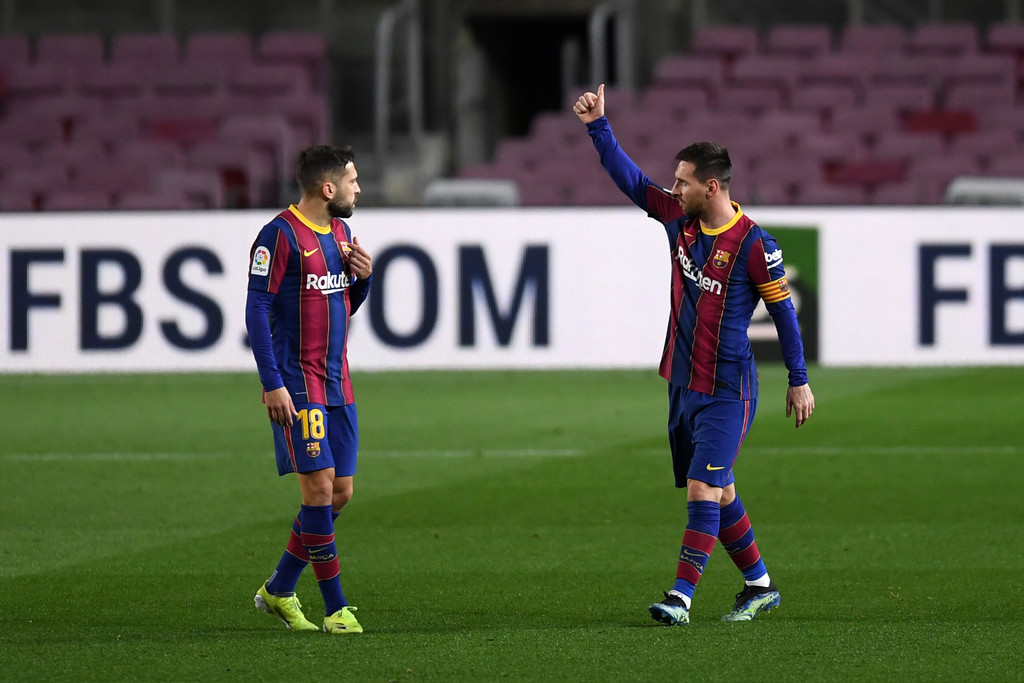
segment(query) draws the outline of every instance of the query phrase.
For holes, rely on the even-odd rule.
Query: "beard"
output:
[[[339,218],[346,219],[352,216],[354,209],[354,203],[344,204],[337,200],[332,200],[327,205],[328,213],[334,218]]]

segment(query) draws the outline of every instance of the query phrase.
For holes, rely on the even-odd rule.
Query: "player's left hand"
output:
[[[361,246],[357,237],[353,237],[353,241],[349,245],[351,249],[349,256],[350,273],[363,280],[369,278],[372,273],[372,256]]]
[[[789,417],[795,413],[795,426],[798,428],[807,421],[814,409],[814,398],[808,383],[797,387],[790,386],[787,391],[786,402],[786,416]]]

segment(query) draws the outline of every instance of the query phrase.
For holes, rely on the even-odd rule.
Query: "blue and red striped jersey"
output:
[[[263,356],[256,347],[259,334],[249,329],[257,362],[266,391],[285,385],[296,402],[318,403],[331,406],[346,405],[354,401],[347,359],[347,342],[350,317],[366,297],[370,280],[359,280],[348,271],[352,231],[344,221],[335,218],[329,227],[314,225],[293,205],[263,227],[250,250],[249,294],[266,293],[272,296],[269,309],[269,323],[273,357]],[[251,317],[247,310],[248,326],[260,325],[259,315]]]
[[[803,346],[785,275],[782,253],[774,238],[755,223],[734,203],[736,213],[729,224],[710,229],[694,217],[686,216],[669,191],[654,184],[620,148],[605,117],[587,124],[603,165],[618,187],[651,217],[662,223],[667,234],[672,262],[671,311],[660,368],[661,376],[674,384],[717,397],[748,399],[757,395],[757,369],[747,331],[758,300],[763,300],[775,323],[792,387],[807,383]]]

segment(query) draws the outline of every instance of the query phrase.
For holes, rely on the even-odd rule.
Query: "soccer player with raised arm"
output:
[[[254,599],[256,607],[279,618],[290,630],[322,630],[328,633],[359,633],[363,632],[342,592],[339,560],[335,535],[335,520],[352,495],[358,445],[358,424],[347,359],[348,320],[367,296],[372,274],[372,259],[343,219],[351,216],[360,191],[352,151],[322,144],[304,149],[299,155],[297,176],[302,198],[263,227],[252,246],[245,319],[264,394],[263,398],[271,424],[279,476],[296,472],[302,502],[284,553],[273,574],[258,590]],[[300,575],[311,562],[326,606],[322,627],[306,619],[294,591]]]
[[[809,386],[800,331],[784,273],[782,253],[774,238],[752,221],[730,197],[731,164],[727,150],[714,142],[696,142],[679,151],[672,190],[656,186],[619,147],[605,114],[604,84],[596,92],[584,92],[573,106],[574,113],[585,123],[605,169],[623,194],[665,227],[672,264],[671,311],[659,375],[668,381],[669,399],[668,431],[676,486],[687,489],[688,518],[679,554],[675,582],[662,601],[648,606],[652,619],[669,625],[687,624],[694,591],[718,538],[744,577],[744,585],[725,621],[748,621],[780,604],[780,595],[757,548],[750,521],[736,490],[733,466],[754,417],[758,399],[758,377],[747,330],[758,301],[763,300],[775,323],[789,376],[785,410],[799,428],[813,412],[814,398]]]

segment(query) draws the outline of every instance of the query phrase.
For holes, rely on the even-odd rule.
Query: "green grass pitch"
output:
[[[252,594],[275,566],[298,505],[294,478],[277,478],[256,374],[0,376],[0,680],[343,680],[348,681],[625,680],[1022,680],[1024,676],[1024,464],[1024,368],[811,369],[818,410],[799,431],[784,416],[785,372],[764,365],[758,417],[737,465],[737,481],[771,574],[783,593],[780,608],[748,624],[723,623],[742,581],[720,546],[697,589],[690,627],[665,627],[650,620],[645,608],[670,587],[686,517],[684,493],[673,489],[664,429],[667,390],[654,372],[422,372],[355,375],[363,441],[355,497],[337,524],[343,585],[367,632],[358,637],[289,632],[252,606]],[[308,617],[320,620],[323,602],[308,569],[298,587]]]

